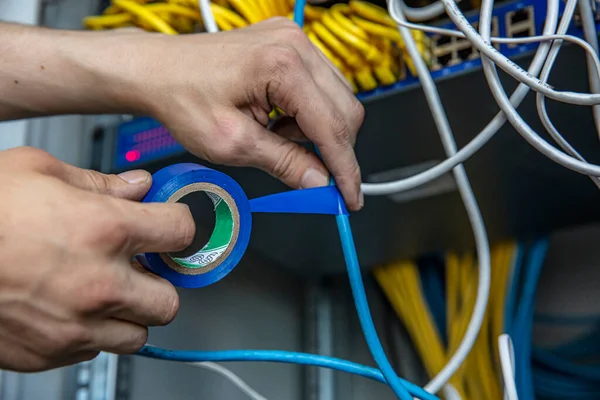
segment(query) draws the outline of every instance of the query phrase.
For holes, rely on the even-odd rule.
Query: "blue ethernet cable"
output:
[[[400,400],[412,400],[411,395],[401,380],[397,376],[386,355],[375,328],[366,296],[359,263],[348,215],[341,214],[336,216],[336,221],[352,292],[358,316],[366,343],[376,363],[379,367],[388,384]],[[294,8],[294,21],[301,27],[303,27],[304,19],[304,9],[306,5],[306,0],[296,0]],[[334,179],[330,179],[330,185],[335,185]],[[320,157],[320,154],[317,147],[317,153]]]
[[[388,384],[392,389],[398,398],[402,400],[412,400],[409,392],[395,373],[384,351],[373,323],[365,291],[354,243],[348,216],[346,215],[337,215],[336,219],[351,288],[354,299],[357,312],[366,342],[376,363],[379,367]]]
[[[303,27],[304,19],[304,11],[306,4],[306,0],[296,0],[294,6],[294,22],[295,22],[301,27]]]
[[[147,345],[139,351],[138,355],[155,359],[183,362],[202,362],[206,361],[219,362],[242,361],[273,362],[306,365],[328,368],[361,376],[385,384],[386,380],[380,371],[374,368],[332,357],[297,352],[273,350],[238,350],[216,351],[200,351],[168,350]],[[434,395],[429,393],[417,385],[399,378],[408,389],[411,395],[423,400],[440,400]]]
[[[537,284],[542,268],[544,259],[548,246],[548,239],[535,241],[529,252],[523,283],[523,292],[517,308],[512,331],[515,348],[516,381],[519,398],[523,400],[535,400],[534,385],[531,362],[532,328],[533,310],[535,299]]]

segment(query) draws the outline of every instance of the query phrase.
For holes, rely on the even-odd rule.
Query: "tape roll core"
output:
[[[238,207],[230,194],[220,187],[212,183],[198,182],[182,187],[166,200],[167,204],[177,202],[187,195],[196,192],[204,192],[210,197],[215,208],[215,226],[208,243],[194,254],[188,257],[174,257],[166,252],[160,254],[162,260],[172,269],[182,274],[189,275],[197,275],[207,273],[218,267],[231,253],[238,239],[240,223],[240,216]]]
[[[199,288],[215,283],[232,271],[242,258],[247,248],[250,237],[252,222],[250,203],[242,188],[230,177],[218,171],[194,163],[182,163],[166,167],[153,174],[153,184],[142,202],[154,202],[173,203],[178,201],[185,202],[184,197],[189,194],[193,195],[198,192],[203,192],[210,197],[216,205],[215,214],[215,228],[207,244],[195,252],[193,246],[182,252],[172,254],[166,253],[143,253],[136,256],[137,260],[146,268],[177,286],[187,288]],[[207,257],[212,251],[202,252],[216,249],[212,253],[213,259]],[[200,252],[202,256],[195,258]]]

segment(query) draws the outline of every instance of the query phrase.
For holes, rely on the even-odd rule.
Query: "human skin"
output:
[[[161,121],[181,144],[196,155],[213,163],[261,168],[295,189],[327,185],[330,170],[350,210],[361,209],[360,171],[352,148],[365,112],[341,74],[308,40],[301,29],[285,18],[277,18],[240,30],[215,34],[170,36],[136,31],[94,32],[62,31],[0,22],[0,121],[60,114],[126,113],[152,116]],[[180,204],[144,204],[138,202],[150,188],[152,178],[146,171],[130,171],[117,177],[67,165],[41,150],[20,148],[0,152],[0,303],[0,368],[21,371],[39,371],[91,359],[100,352],[133,353],[146,343],[148,326],[169,324],[178,312],[178,298],[175,289],[166,281],[129,262],[135,253],[178,251],[188,246],[195,234],[195,225],[187,206]],[[287,116],[267,130],[269,111],[277,105]],[[298,140],[310,140],[320,148],[323,161],[297,144]]]

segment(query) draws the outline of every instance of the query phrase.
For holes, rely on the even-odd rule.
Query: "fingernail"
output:
[[[361,191],[360,190],[358,197],[358,204],[360,210],[364,205],[364,193]]]
[[[329,180],[329,177],[318,170],[313,168],[308,168],[302,177],[301,182],[301,188],[310,188],[326,186]]]
[[[143,183],[149,180],[150,175],[147,171],[141,170],[130,170],[132,171],[127,171],[117,175],[122,179],[131,184],[138,184]]]

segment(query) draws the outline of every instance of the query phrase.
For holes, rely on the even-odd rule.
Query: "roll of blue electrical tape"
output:
[[[200,288],[216,282],[223,278],[239,263],[247,248],[251,231],[252,219],[249,201],[242,188],[230,177],[220,172],[192,163],[170,165],[154,173],[152,187],[142,202],[179,202],[184,196],[197,192],[204,192],[212,201],[215,212],[215,227],[207,244],[189,256],[175,256],[165,253],[146,253],[135,256],[143,266],[177,286],[187,288]]]

